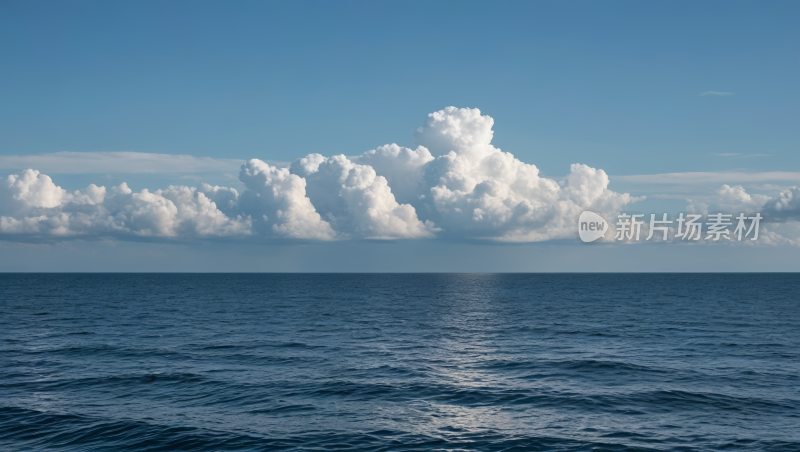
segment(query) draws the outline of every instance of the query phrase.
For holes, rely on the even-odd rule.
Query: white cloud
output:
[[[711,91],[706,91],[699,94],[701,96],[729,96],[734,95],[736,94],[731,92]]]
[[[108,189],[94,185],[71,193],[55,185],[49,177],[31,169],[7,177],[0,194],[0,233],[45,237],[156,237],[180,239],[254,236],[310,240],[430,238],[434,237],[477,238],[506,241],[539,241],[572,236],[574,220],[583,208],[592,207],[610,215],[639,198],[609,190],[609,176],[602,170],[575,163],[562,183],[540,176],[538,168],[492,146],[494,120],[477,110],[450,107],[431,114],[413,133],[418,146],[414,149],[388,144],[354,157],[309,154],[286,167],[255,159],[243,163],[238,179],[247,187],[240,195],[235,189],[204,184],[199,187],[172,186],[166,190],[133,192],[124,184]],[[228,170],[236,161],[142,153],[59,153],[51,155],[0,159],[0,166],[34,163],[61,173],[152,172],[198,172]]]
[[[291,173],[287,168],[277,168],[254,158],[241,167],[240,178],[248,189],[243,200],[244,209],[255,214],[257,221],[267,229],[262,228],[262,233],[272,233],[285,238],[328,240],[334,239],[336,235],[329,223],[322,219],[306,194],[306,180]]]
[[[686,208],[688,213],[704,215],[708,213],[709,209],[709,205],[703,202],[695,200],[689,199],[685,199],[689,203]]]
[[[311,154],[290,168],[308,181],[311,201],[336,225],[337,229],[348,235],[369,238],[383,239],[432,237],[436,227],[430,222],[423,222],[418,219],[414,207],[408,204],[398,204],[386,178],[378,175],[373,167],[354,163],[342,154],[325,159],[317,154]],[[392,155],[401,164],[391,172],[401,172],[403,162],[408,170],[413,164],[416,154],[402,152],[395,152],[393,148],[386,154],[367,153],[367,157]]]
[[[2,198],[0,224],[0,233],[63,237],[127,236],[181,238],[237,236],[249,235],[251,220],[240,216],[229,217],[222,213],[206,195],[194,188],[172,186],[166,190],[132,192],[125,183],[111,189],[112,194],[108,197],[106,189],[93,184],[83,189],[70,193],[55,185],[49,177],[34,170],[26,170],[19,174],[8,176],[0,191]]]
[[[400,203],[412,203],[419,199],[420,195],[425,196],[422,192],[424,171],[427,164],[435,159],[428,149],[423,146],[419,146],[415,149],[404,148],[394,144],[389,144],[367,152],[362,155],[353,158],[354,163],[371,166],[377,173],[386,178],[392,192]]]
[[[577,164],[573,165],[565,187],[561,187],[555,180],[540,177],[536,166],[522,162],[509,153],[500,150],[491,145],[493,120],[476,109],[449,108],[430,114],[427,121],[414,131],[417,144],[424,146],[436,158],[425,164],[422,189],[418,200],[412,201],[419,212],[423,212],[449,235],[460,237],[477,237],[508,241],[536,241],[569,237],[572,233],[573,222],[583,207],[590,207],[609,211],[640,199],[606,190],[609,182],[605,172]]]
[[[55,185],[50,177],[39,173],[39,171],[28,169],[20,174],[8,176],[6,190],[10,193],[13,200],[22,205],[29,205],[35,207],[54,207],[60,205],[63,199],[68,197],[66,191]]]
[[[30,240],[76,238],[132,238],[197,239],[224,237],[255,237],[303,240],[466,238],[516,242],[539,241],[573,237],[575,219],[584,208],[593,208],[611,217],[631,203],[645,198],[609,190],[610,178],[603,170],[575,163],[561,182],[541,176],[537,167],[493,146],[493,119],[476,110],[450,107],[432,114],[414,131],[415,149],[388,144],[356,156],[310,154],[284,166],[252,158],[240,166],[239,179],[246,187],[242,194],[232,188],[202,184],[198,187],[172,186],[165,190],[133,192],[125,183],[108,188],[94,184],[71,193],[56,185],[50,177],[31,168],[12,174],[0,183],[0,235]],[[688,212],[763,212],[765,216],[764,244],[796,244],[784,235],[793,233],[794,219],[800,218],[800,188],[786,188],[766,182],[798,183],[800,172],[777,172],[758,173],[728,172],[669,173],[652,175],[613,176],[614,181],[678,187],[718,184],[713,195],[689,200]],[[230,162],[182,156],[130,153],[104,153],[89,171],[106,172],[113,164],[132,172],[141,170],[187,172],[230,170]],[[78,171],[73,163],[88,158],[81,153],[58,153],[48,165],[64,165],[60,172]],[[743,183],[758,190],[783,190],[775,196],[747,193]]]
[[[757,194],[749,195],[741,185],[731,186],[725,184],[715,192],[719,195],[718,209],[734,212],[752,212],[761,208],[770,198],[769,196]]]

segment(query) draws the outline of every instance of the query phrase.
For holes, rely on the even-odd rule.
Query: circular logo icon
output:
[[[609,227],[608,222],[600,215],[594,212],[588,210],[581,213],[578,222],[578,231],[580,240],[586,243],[592,242],[604,236]]]

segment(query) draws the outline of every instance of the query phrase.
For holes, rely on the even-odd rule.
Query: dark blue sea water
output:
[[[133,451],[305,450],[686,451],[748,450],[800,451],[800,276],[793,274],[757,274],[393,275],[25,274],[0,274],[0,450]]]

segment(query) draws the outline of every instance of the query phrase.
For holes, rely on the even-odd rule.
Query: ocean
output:
[[[0,451],[333,451],[800,451],[800,276],[796,274],[1,274],[0,285]]]

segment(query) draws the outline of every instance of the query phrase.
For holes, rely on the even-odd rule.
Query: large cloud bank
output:
[[[640,198],[608,190],[609,179],[605,171],[574,163],[565,179],[558,181],[540,176],[538,168],[492,146],[494,120],[477,109],[449,108],[433,113],[414,131],[415,149],[389,144],[354,157],[311,154],[293,161],[288,168],[273,166],[257,158],[244,163],[238,176],[247,189],[240,193],[234,189],[203,184],[199,187],[171,186],[165,190],[133,192],[124,184],[108,189],[94,185],[71,193],[59,188],[48,176],[31,169],[9,176],[0,186],[0,233],[7,237],[47,238],[148,237],[183,239],[226,237],[256,237],[306,240],[456,238],[468,238],[518,242],[538,241],[574,237],[574,219],[588,206],[611,215]]]

